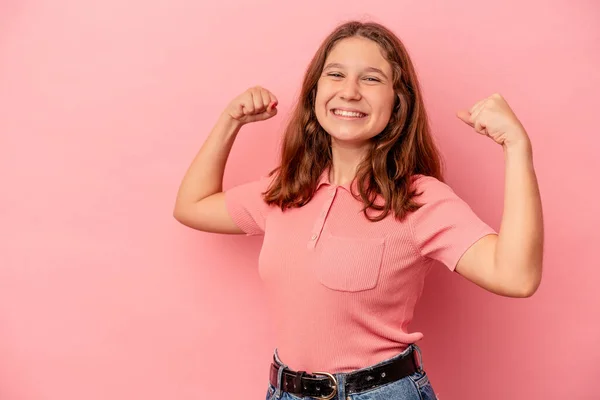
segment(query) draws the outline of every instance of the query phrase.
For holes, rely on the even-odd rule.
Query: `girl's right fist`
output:
[[[277,98],[269,91],[259,86],[257,86],[247,90],[232,101],[228,106],[226,110],[227,114],[242,124],[266,120],[276,115],[277,111],[276,107],[278,103]]]

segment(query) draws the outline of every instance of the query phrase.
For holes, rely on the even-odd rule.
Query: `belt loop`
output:
[[[337,397],[340,399],[346,399],[346,383],[347,373],[338,373],[340,374],[335,374],[337,381],[338,386],[337,391]]]
[[[277,385],[276,389],[275,394],[274,393],[275,398],[279,400],[282,394],[282,389],[281,391],[283,373],[285,369],[288,369],[288,366],[281,361],[278,354],[277,349],[275,349],[275,357],[276,361],[281,364],[280,365],[278,371]]]
[[[423,372],[424,371],[424,367],[421,349],[420,349],[418,345],[414,344],[412,345],[414,349],[415,351],[416,349],[418,361],[417,369],[418,367],[419,372]]]
[[[278,353],[278,349],[276,348],[275,347],[274,355],[275,361],[282,365],[284,365],[289,368],[288,366],[284,364],[280,357]]]

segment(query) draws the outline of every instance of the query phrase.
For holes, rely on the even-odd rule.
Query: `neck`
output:
[[[364,157],[365,151],[365,147],[344,147],[333,145],[332,148],[332,165],[329,176],[330,183],[336,185],[345,185],[352,181],[355,177],[358,166]]]

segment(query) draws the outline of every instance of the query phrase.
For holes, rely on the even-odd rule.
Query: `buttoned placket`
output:
[[[328,190],[327,198],[314,224],[311,235],[308,242],[308,249],[312,251],[315,247],[322,233],[325,221],[329,211],[335,199],[337,191],[337,186],[332,186]]]

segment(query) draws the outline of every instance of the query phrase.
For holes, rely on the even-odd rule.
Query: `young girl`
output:
[[[543,240],[540,198],[533,168],[531,144],[526,132],[503,98],[496,94],[457,114],[459,118],[503,147],[506,161],[505,207],[499,235],[485,223],[443,181],[438,152],[432,139],[417,77],[405,47],[391,31],[376,23],[349,22],[338,27],[327,37],[308,66],[298,103],[284,135],[280,166],[265,177],[222,192],[222,181],[226,160],[241,126],[276,116],[278,99],[266,89],[254,86],[235,99],[226,108],[185,175],[176,200],[174,217],[184,225],[207,232],[255,235],[265,235],[258,267],[272,307],[278,345],[273,354],[267,399],[436,399],[422,363],[420,350],[416,344],[423,334],[407,330],[432,262],[437,261],[485,289],[503,296],[524,297],[532,295],[540,284]]]

